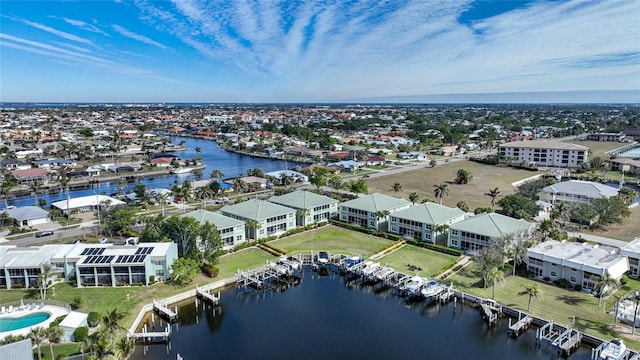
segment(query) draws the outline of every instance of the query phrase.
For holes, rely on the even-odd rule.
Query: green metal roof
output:
[[[384,194],[375,193],[369,195],[363,196],[356,199],[344,202],[339,206],[371,212],[375,212],[387,210],[390,211],[410,204],[408,201],[402,198],[398,199]]]
[[[207,222],[216,226],[219,230],[236,226],[245,224],[244,222],[233,218],[209,211],[201,209],[189,212],[179,216],[182,217],[191,217],[195,219],[200,223],[203,224]]]
[[[496,239],[515,232],[528,229],[530,225],[530,223],[523,219],[516,219],[497,213],[483,213],[469,218],[460,222],[450,225],[450,229],[462,231],[487,236]]]
[[[452,208],[432,202],[426,202],[428,203],[418,204],[406,209],[401,210],[393,214],[394,217],[415,221],[427,224],[436,225],[445,223],[450,220],[457,217],[463,216],[465,212],[457,208]]]
[[[309,209],[314,207],[336,203],[336,205],[339,201],[330,197],[318,194],[308,191],[296,191],[284,195],[272,197],[267,201],[296,209]]]
[[[294,209],[273,203],[266,201],[254,199],[251,199],[238,204],[227,205],[220,209],[221,214],[231,214],[242,218],[256,220],[256,221],[290,213],[295,213]]]

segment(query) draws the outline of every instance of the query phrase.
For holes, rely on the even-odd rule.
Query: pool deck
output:
[[[31,309],[32,304],[26,304],[23,306],[14,306],[12,311],[7,313],[8,307],[5,308],[5,312],[0,315],[0,319],[17,318],[31,314],[45,312],[52,314],[47,320],[32,326],[20,329],[12,330],[13,331],[0,332],[0,339],[4,339],[6,336],[13,335],[15,336],[20,335],[28,335],[33,327],[41,327],[48,328],[49,324],[57,318],[68,314],[69,312],[66,308],[53,305],[45,305],[41,309],[40,306],[37,302],[35,308]]]

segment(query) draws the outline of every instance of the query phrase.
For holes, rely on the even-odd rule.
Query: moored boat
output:
[[[607,343],[604,347],[600,353],[599,358],[603,360],[620,360],[626,358],[628,352],[625,344],[622,339],[614,339]]]

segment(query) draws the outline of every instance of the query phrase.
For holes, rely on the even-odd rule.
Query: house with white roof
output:
[[[628,276],[636,279],[640,278],[640,236],[628,243],[620,249],[620,255],[627,257],[629,264],[629,269]]]
[[[263,200],[251,199],[250,200],[231,205],[227,205],[220,209],[219,213],[245,222],[246,235],[248,238],[256,240],[270,236],[276,236],[284,233],[296,227],[296,221],[295,216],[297,210]],[[247,221],[255,221],[258,225],[255,227],[247,226]]]
[[[8,209],[6,210],[10,218],[15,220],[16,225],[19,227],[30,227],[36,225],[49,223],[49,213],[45,210],[39,207],[35,206],[26,206],[22,207]]]
[[[430,242],[435,244],[440,237],[447,237],[448,229],[450,225],[464,220],[467,214],[463,211],[457,208],[452,208],[431,202],[420,204],[416,204],[406,209],[394,212],[390,217],[389,228],[389,232],[422,241]]]
[[[340,220],[352,224],[367,228],[371,228],[380,231],[385,230],[389,217],[389,215],[401,210],[409,208],[412,204],[405,199],[392,197],[384,194],[375,193],[367,195],[348,201],[344,202],[339,205],[339,212]]]
[[[570,205],[578,203],[585,203],[589,204],[595,199],[610,198],[618,195],[619,189],[603,184],[596,182],[577,180],[568,180],[547,186],[540,190],[538,194],[540,200],[553,204],[562,203],[567,203]]]
[[[590,292],[594,290],[604,274],[608,273],[612,278],[619,280],[623,274],[629,270],[629,264],[627,258],[619,254],[614,250],[608,250],[601,248],[597,245],[591,245],[585,242],[584,243],[548,240],[528,249],[525,261],[529,270],[533,273],[535,278],[552,280],[567,279],[571,284],[581,286],[582,290]]]
[[[523,219],[516,219],[497,213],[483,213],[468,218],[462,221],[451,224],[449,228],[449,233],[448,246],[471,252],[477,252],[489,246],[491,242],[508,236],[514,233],[528,231],[532,224]]]
[[[318,194],[308,191],[297,191],[286,194],[272,197],[267,201],[288,207],[296,210],[296,222],[297,226],[305,226],[312,223],[327,221],[331,218],[337,215],[339,201],[330,197]]]
[[[80,327],[84,327],[88,326],[87,319],[88,321],[88,315],[89,314],[75,311],[71,311],[58,325],[62,331],[62,335],[61,339],[66,342],[75,341],[74,334],[75,330]]]
[[[221,238],[223,244],[223,248],[228,249],[244,242],[245,240],[245,222],[237,219],[202,209],[199,209],[179,216],[184,217],[190,217],[195,219],[201,224],[209,223],[216,226]]]
[[[91,196],[77,197],[51,203],[51,206],[60,210],[64,214],[68,214],[73,211],[83,212],[107,209],[112,206],[127,204],[125,202],[105,195],[89,195]]]

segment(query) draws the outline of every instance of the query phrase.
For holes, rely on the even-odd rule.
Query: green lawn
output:
[[[347,255],[356,255],[367,257],[373,254],[378,250],[390,243],[390,241],[379,237],[373,236],[332,225],[328,225],[323,227],[270,242],[274,246],[283,250],[290,254],[305,253],[310,253],[312,249],[315,251],[327,251],[331,253],[341,253]]]
[[[613,315],[606,313],[603,308],[610,312],[613,308],[614,297],[605,298],[602,305],[598,307],[598,298],[584,293],[565,289],[517,276],[506,276],[505,280],[496,284],[495,298],[498,303],[519,310],[527,312],[528,296],[519,294],[529,285],[536,284],[542,292],[542,299],[532,299],[531,314],[538,317],[553,321],[559,325],[570,326],[575,329],[601,338],[605,340],[625,335],[618,334],[611,329],[614,321]],[[455,288],[471,294],[489,299],[492,295],[492,287],[483,288],[482,280],[474,264],[471,264],[446,280],[453,282]],[[625,339],[626,344],[636,350],[640,349],[640,342],[629,339]],[[627,292],[623,289],[621,293]]]
[[[453,264],[458,260],[458,257],[441,253],[411,245],[406,245],[401,248],[379,259],[380,263],[387,264],[395,270],[401,272],[413,275],[414,273],[407,270],[407,264],[423,269],[418,271],[418,275],[426,277],[431,277],[446,266]]]
[[[249,248],[244,250],[221,257],[219,261],[218,267],[220,270],[218,277],[210,282],[216,281],[222,279],[232,276],[236,273],[238,269],[245,270],[259,267],[265,264],[266,260],[275,260],[276,258],[269,253],[257,248]]]
[[[591,158],[595,157],[599,157],[605,160],[609,160],[609,155],[605,154],[605,152],[619,148],[628,144],[624,143],[616,142],[598,141],[567,141],[565,142],[570,143],[588,147],[591,152],[589,156]]]

